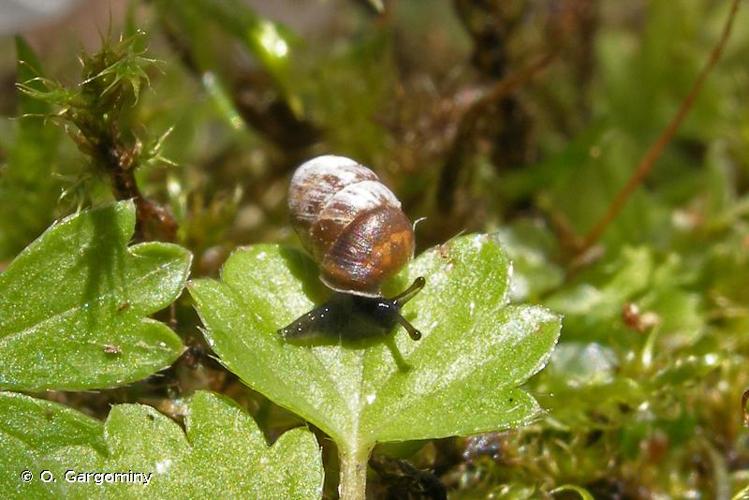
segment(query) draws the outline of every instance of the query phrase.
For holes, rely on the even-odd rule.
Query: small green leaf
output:
[[[225,365],[255,389],[324,430],[338,443],[343,455],[365,457],[375,442],[400,441],[469,434],[519,425],[532,419],[540,411],[536,401],[517,387],[544,366],[561,330],[559,318],[542,307],[508,306],[508,260],[495,240],[482,234],[457,238],[418,257],[400,279],[401,284],[418,276],[426,276],[427,286],[402,312],[425,336],[416,343],[402,332],[384,339],[311,346],[292,345],[280,339],[275,332],[314,306],[310,297],[320,298],[315,265],[300,252],[272,245],[257,245],[234,253],[223,267],[222,281],[197,280],[189,286],[207,330],[205,335]]]
[[[80,213],[56,223],[19,255],[0,276],[0,388],[21,390],[76,389],[111,387],[141,379],[170,365],[182,352],[181,340],[166,325],[145,317],[168,306],[180,294],[188,275],[191,259],[189,252],[176,245],[157,242],[126,246],[134,231],[135,219],[134,205],[129,201]]]
[[[73,446],[58,450],[52,457],[57,464],[56,477],[62,477],[66,470],[111,472],[130,471],[150,474],[147,489],[140,483],[69,484],[65,495],[81,498],[103,495],[151,498],[321,498],[323,475],[320,449],[312,433],[302,428],[292,430],[282,435],[272,447],[267,447],[263,435],[252,418],[230,401],[209,392],[197,392],[190,402],[185,422],[186,432],[175,422],[150,407],[142,405],[118,405],[113,408],[103,428],[107,449],[104,454],[86,446]]]
[[[33,49],[29,45],[24,38],[17,36],[15,40],[16,44],[17,66],[17,83],[26,85],[39,91],[43,91],[44,87],[39,80],[43,75],[41,63]],[[28,114],[33,114],[42,115],[50,112],[51,108],[48,103],[33,98],[19,91],[19,109],[21,116]],[[49,130],[38,122],[34,123],[37,128]]]
[[[201,81],[208,95],[212,100],[219,114],[230,127],[235,130],[246,130],[246,125],[232,99],[230,92],[226,89],[226,85],[221,81],[219,76],[215,72],[207,71],[203,73]]]

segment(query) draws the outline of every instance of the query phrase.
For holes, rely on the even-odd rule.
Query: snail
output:
[[[414,341],[421,338],[421,333],[400,314],[401,307],[416,295],[425,285],[425,278],[419,277],[403,293],[391,298],[382,297],[381,284],[394,275],[414,256],[414,227],[401,209],[400,202],[370,169],[346,157],[327,155],[311,159],[297,168],[290,183],[288,199],[291,223],[305,248],[319,265],[321,281],[335,293],[329,300],[277,332],[286,339],[306,338],[315,333],[350,331],[355,336],[385,335],[400,323]]]

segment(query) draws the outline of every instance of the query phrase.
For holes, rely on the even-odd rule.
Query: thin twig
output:
[[[442,170],[438,187],[437,197],[440,209],[444,212],[452,205],[453,189],[458,176],[460,166],[464,163],[461,160],[479,119],[488,106],[499,101],[529,81],[548,66],[554,59],[556,52],[541,55],[523,68],[509,75],[498,82],[484,95],[471,105],[469,109],[463,115],[452,146]]]
[[[647,151],[625,186],[619,191],[605,214],[593,227],[584,238],[578,254],[583,254],[595,244],[603,234],[613,220],[617,217],[632,194],[640,185],[648,175],[692,107],[695,100],[701,90],[705,80],[719,59],[729,38],[740,0],[733,0],[730,13],[723,29],[722,35],[712,50],[706,64],[698,75],[690,92],[682,102],[674,117],[658,138]]]
[[[540,56],[525,67],[517,72],[510,75],[499,82],[479,101],[485,104],[498,101],[522,85],[529,81],[541,71],[547,68],[550,62],[554,59],[556,52],[552,52]]]

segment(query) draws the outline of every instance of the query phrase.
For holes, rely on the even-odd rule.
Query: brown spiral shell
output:
[[[301,239],[303,245],[320,265],[322,282],[334,290],[365,296],[379,296],[381,283],[398,272],[414,255],[414,236],[412,224],[402,211],[400,203],[392,192],[380,182],[374,172],[351,159],[339,156],[325,155],[310,160],[302,164],[293,175],[289,190],[289,206],[292,225]]]

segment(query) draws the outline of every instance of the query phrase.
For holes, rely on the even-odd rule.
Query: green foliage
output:
[[[626,340],[632,337],[632,333],[626,331],[628,327],[621,319],[612,325],[610,319],[622,316],[622,310],[628,304],[632,304],[644,313],[649,311],[660,332],[660,346],[667,342],[671,349],[695,342],[703,330],[704,322],[700,296],[689,289],[695,277],[679,256],[673,253],[658,260],[651,249],[643,247],[636,248],[624,247],[619,256],[581,279],[579,284],[570,286],[548,298],[547,304],[565,314],[568,319],[569,336],[573,338],[589,336],[601,339],[601,331],[606,331],[610,342],[622,345],[633,345]]]
[[[594,500],[594,497],[585,489],[581,487],[574,485],[563,485],[556,488],[549,493],[556,494],[564,492],[573,492],[577,494],[581,500]]]
[[[230,84],[227,72],[220,63],[226,44],[237,41],[256,60],[267,73],[293,112],[300,118],[303,113],[302,104],[295,91],[289,61],[299,40],[289,29],[280,24],[262,17],[246,4],[236,0],[223,1],[211,0],[199,0],[192,2],[183,2],[171,0],[158,0],[157,6],[164,23],[179,30],[181,37],[179,42],[189,47],[192,59],[193,70],[204,72],[203,82],[219,109],[234,128],[240,128],[242,124],[226,87]],[[197,42],[210,38],[216,26],[220,26],[222,34],[229,38],[222,37],[217,47]]]
[[[127,247],[135,226],[135,212],[132,202],[122,202],[115,205],[83,212],[58,222],[18,256],[0,276],[0,388],[34,391],[49,389],[79,389],[111,387],[138,380],[170,365],[182,353],[182,342],[166,325],[145,317],[168,306],[180,294],[189,273],[191,257],[189,252],[175,245],[152,242]]]
[[[552,233],[538,221],[520,220],[511,226],[504,227],[499,230],[497,236],[513,265],[510,294],[513,302],[531,301],[536,302],[547,292],[557,289],[563,281],[564,277],[563,269],[557,264],[551,261],[552,256],[560,251]]]
[[[0,393],[0,440],[2,480],[7,481],[4,491],[20,498],[30,495],[54,494],[74,498],[88,498],[92,495],[108,498],[163,498],[167,496],[206,497],[210,495],[259,498],[320,498],[323,475],[319,449],[313,435],[305,429],[296,429],[283,434],[271,448],[266,445],[264,436],[250,417],[229,400],[208,392],[197,392],[186,405],[185,431],[176,423],[148,406],[131,404],[114,406],[104,424],[63,406],[11,393]],[[148,474],[148,488],[141,482],[113,482],[104,480],[98,485],[93,477],[87,482],[71,482],[69,472],[140,472]],[[34,480],[23,484],[16,479],[24,468],[32,472]],[[45,469],[51,471],[56,483],[42,483],[38,475]]]
[[[221,281],[197,280],[189,286],[206,328],[206,336],[224,364],[255,389],[318,426],[336,440],[345,462],[347,456],[360,463],[377,442],[414,440],[468,434],[520,425],[538,416],[539,408],[534,399],[516,387],[543,367],[560,331],[560,319],[543,308],[528,306],[508,306],[508,261],[496,242],[483,234],[458,238],[419,256],[400,282],[426,276],[427,286],[403,311],[425,335],[418,343],[401,334],[389,339],[357,341],[332,339],[331,345],[298,346],[282,341],[275,331],[311,308],[319,294],[315,266],[301,253],[277,246],[259,245],[235,252],[223,268]]]
[[[25,448],[41,455],[47,455],[66,446],[81,445],[90,446],[102,451],[106,448],[102,434],[102,426],[100,422],[81,413],[58,404],[16,393],[0,392],[0,432],[4,438],[12,438],[22,442]]]
[[[40,119],[22,119],[17,123],[15,136],[9,144],[3,144],[5,140],[0,140],[0,150],[4,146],[8,148],[7,164],[0,171],[0,259],[12,257],[44,230],[54,217],[54,208],[61,189],[60,182],[51,175],[57,160],[58,145],[61,134],[58,128],[46,126]],[[40,77],[41,65],[33,51],[21,37],[15,39],[18,59],[17,79],[19,83],[28,81],[30,89],[39,90],[41,85],[35,78]],[[49,104],[21,94],[19,100],[18,115],[45,115],[51,112]]]
[[[19,394],[0,392],[0,461],[0,485],[7,496],[14,498],[40,498],[62,492],[57,484],[39,481],[38,476],[29,482],[20,480],[23,471],[34,471],[38,473],[49,465],[46,457],[61,447],[80,444],[99,447],[104,444],[100,436],[102,427],[101,423],[76,411],[51,402],[43,401]]]
[[[307,49],[299,58],[308,64],[300,63],[298,88],[308,103],[309,112],[322,126],[331,131],[328,139],[334,151],[360,159],[368,165],[382,160],[382,152],[388,140],[382,128],[373,121],[372,117],[382,113],[391,98],[390,92],[394,84],[395,62],[391,53],[392,47],[390,39],[382,34],[375,33],[361,39],[356,45],[330,53],[319,54]]]
[[[274,77],[280,85],[285,85],[289,83],[287,74],[288,60],[292,46],[296,43],[297,39],[289,29],[281,25],[259,15],[245,4],[236,0],[223,1],[209,0],[198,0],[188,4],[166,0],[161,0],[161,8],[173,15],[178,15],[190,20],[193,28],[198,29],[197,22],[204,23],[208,21],[214,22],[221,26],[223,30],[242,43]]]
[[[139,42],[145,35],[141,32],[114,43],[104,40],[104,45],[101,50],[91,55],[84,54],[81,61],[82,69],[82,80],[78,89],[70,89],[51,79],[39,77],[20,83],[18,88],[29,97],[59,108],[58,114],[84,129],[113,123],[117,116],[111,116],[110,110],[118,110],[124,112],[136,103],[140,94],[141,87],[150,81],[145,69],[156,61],[146,58]],[[92,115],[98,112],[108,114],[97,118],[104,121],[99,125]]]
[[[82,54],[81,59],[81,82],[76,86],[69,86],[50,78],[38,77],[19,83],[18,87],[22,93],[46,106],[48,110],[40,116],[46,119],[62,121],[66,125],[72,125],[66,129],[80,151],[89,157],[99,172],[111,172],[118,169],[130,171],[145,163],[170,163],[161,153],[163,142],[169,131],[154,140],[141,137],[134,131],[133,115],[143,87],[150,83],[147,71],[158,61],[145,57],[144,32],[137,32],[114,43],[105,38],[101,50],[92,54]]]

